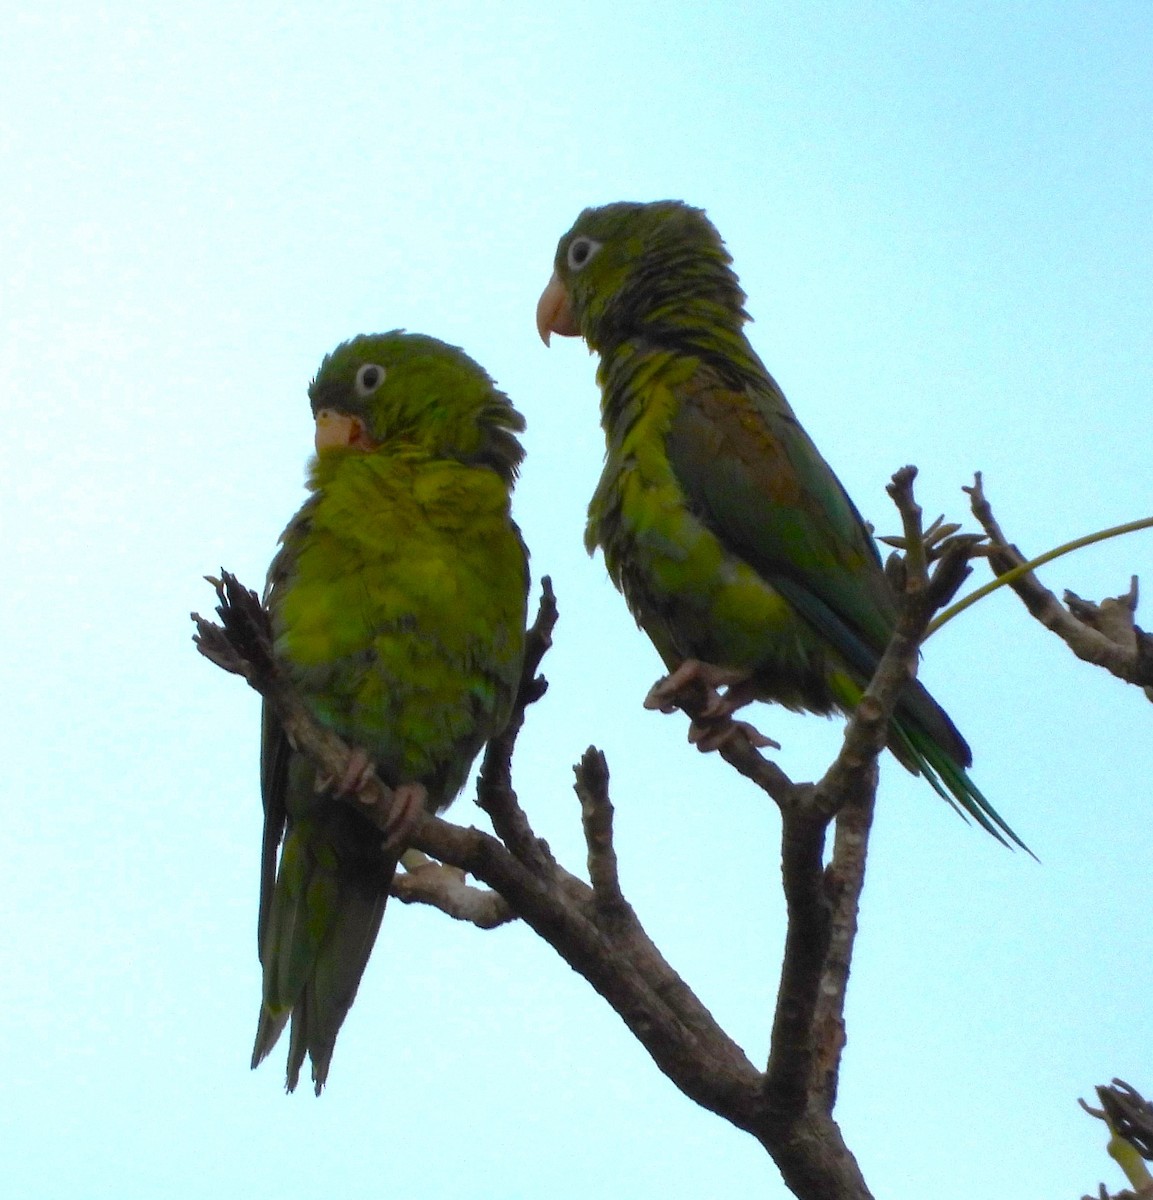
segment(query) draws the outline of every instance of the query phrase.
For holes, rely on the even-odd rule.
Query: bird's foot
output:
[[[700,721],[692,721],[687,740],[703,753],[717,750],[741,733],[755,749],[773,748],[780,749],[780,744],[760,732],[747,721],[734,721],[726,715],[718,720]]]
[[[646,708],[669,713],[683,707],[692,717],[688,740],[702,752],[717,750],[740,732],[756,748],[780,748],[778,743],[762,734],[746,721],[733,721],[733,714],[756,698],[758,688],[747,670],[720,667],[695,659],[689,659],[651,688],[644,702]]]
[[[316,774],[313,790],[318,794],[331,790],[335,796],[349,796],[360,793],[375,772],[375,765],[364,750],[358,747],[353,747],[346,768],[340,776]]]
[[[400,784],[392,789],[393,800],[385,820],[383,830],[385,837],[383,848],[390,853],[404,847],[417,821],[426,808],[427,790],[422,783],[409,782]],[[353,746],[347,767],[339,778],[318,776],[315,785],[316,792],[331,790],[334,796],[354,796],[367,805],[374,803],[374,798],[363,794],[368,782],[376,776],[376,765],[362,748]]]
[[[748,682],[749,673],[740,669],[719,667],[697,659],[688,659],[669,675],[655,683],[645,698],[644,705],[647,709],[671,713],[688,703],[696,705],[703,697],[704,704],[700,714],[707,719],[729,715],[754,697],[750,695],[740,698],[740,685]],[[726,688],[724,695],[718,690],[722,687]]]
[[[395,852],[405,846],[412,831],[421,816],[426,812],[427,790],[423,784],[412,782],[400,784],[393,789],[393,803],[385,825],[385,839],[382,848],[387,852]]]
[[[371,761],[366,751],[359,747],[353,747],[348,764],[335,786],[336,794],[342,796],[359,795],[376,770],[375,763]]]

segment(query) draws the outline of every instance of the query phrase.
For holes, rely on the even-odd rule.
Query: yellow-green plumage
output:
[[[317,719],[366,752],[388,785],[423,784],[429,810],[443,809],[461,789],[477,752],[506,722],[519,678],[525,625],[528,557],[510,513],[510,493],[523,452],[515,435],[524,421],[484,372],[462,352],[430,338],[398,332],[354,339],[327,357],[310,389],[314,412],[345,414],[363,423],[367,444],[322,449],[309,470],[312,495],[287,528],[270,571],[266,597],[278,656]],[[266,1055],[291,1017],[288,1087],[294,1089],[306,1053],[318,1094],[325,1080],[336,1034],[351,1004],[376,936],[398,859],[381,850],[382,835],[350,802],[318,788],[313,769],[292,751],[274,719],[265,713],[261,777],[266,817],[259,935],[265,990],[252,1065]]]
[[[590,505],[586,539],[589,552],[601,547],[609,573],[670,671],[693,659],[741,677],[738,694],[819,713],[848,712],[858,703],[896,624],[896,606],[869,529],[744,335],[744,298],[721,239],[702,211],[671,201],[648,204],[621,203],[585,210],[558,245],[554,275],[537,309],[540,332],[582,336],[600,356],[601,417],[606,436],[606,464]],[[1020,842],[964,772],[972,755],[950,719],[918,682],[902,695],[888,744],[903,765],[926,776],[939,793],[997,837]]]

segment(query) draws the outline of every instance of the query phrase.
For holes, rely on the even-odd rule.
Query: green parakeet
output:
[[[508,719],[522,663],[528,582],[527,553],[510,513],[510,495],[524,451],[516,436],[525,421],[482,369],[461,351],[427,336],[396,332],[355,338],[328,354],[308,391],[316,421],[316,456],[310,464],[308,500],[286,528],[269,573],[265,597],[277,655],[316,718],[356,746],[360,777],[370,761],[408,815],[445,808],[463,786],[476,754]],[[307,1052],[317,1095],[325,1082],[337,1033],[351,1005],[376,937],[400,853],[339,791],[356,791],[357,779],[321,780],[265,709],[260,773],[265,813],[259,927],[263,995],[252,1065],[267,1056],[291,1016],[287,1087],[293,1091]]]
[[[693,680],[709,688],[711,727],[696,726],[689,736],[711,748],[732,729],[731,712],[756,698],[822,714],[851,711],[859,701],[896,624],[896,604],[871,535],[849,497],[804,430],[743,332],[745,299],[720,236],[702,210],[671,202],[614,204],[585,210],[558,244],[554,273],[537,306],[537,327],[547,344],[551,333],[582,337],[600,356],[601,415],[607,443],[605,467],[589,506],[586,546],[602,549],[609,574],[672,674],[650,692],[649,706],[670,709],[680,688]],[[972,754],[951,720],[916,681],[903,694],[890,730],[889,748],[910,771],[924,774],[940,794],[1001,840],[1020,842],[965,773]]]

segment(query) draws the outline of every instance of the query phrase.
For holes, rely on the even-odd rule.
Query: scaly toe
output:
[[[348,764],[335,786],[335,793],[340,796],[359,795],[369,780],[375,773],[375,765],[361,747],[353,747]]]
[[[651,687],[644,700],[643,705],[648,710],[658,710],[666,714],[675,712],[678,706],[675,698],[676,690],[670,687],[671,676],[660,679]]]
[[[386,822],[384,848],[388,852],[394,852],[404,846],[416,823],[425,810],[427,798],[427,790],[423,784],[412,782],[399,784],[393,791],[393,804]]]
[[[689,702],[704,704],[703,714],[706,720],[729,716],[753,698],[748,672],[732,668],[719,667],[697,659],[687,659],[670,674],[653,685],[643,702],[646,708],[659,710],[666,713],[672,712]],[[718,689],[722,687],[728,689],[723,696]]]
[[[754,748],[761,749],[769,748],[779,750],[782,746],[773,739],[759,732],[751,723],[744,721],[737,721],[732,723],[734,730],[739,729],[744,733],[747,739]]]
[[[761,733],[748,722],[723,719],[706,723],[694,722],[690,725],[688,739],[701,753],[708,753],[719,749],[739,734],[743,735],[754,748],[760,749],[769,748],[780,749],[779,743]]]

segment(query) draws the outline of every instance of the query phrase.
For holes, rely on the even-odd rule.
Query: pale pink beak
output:
[[[369,436],[366,426],[359,418],[330,409],[323,409],[316,413],[315,448],[318,454],[328,449],[352,447],[365,451],[374,450],[375,444]]]
[[[550,344],[550,336],[553,332],[563,336],[580,336],[580,329],[572,310],[566,288],[555,271],[539,299],[536,311],[536,323],[539,335],[546,346]]]

